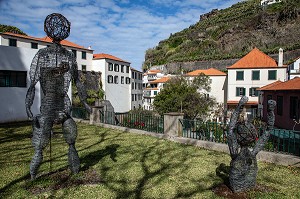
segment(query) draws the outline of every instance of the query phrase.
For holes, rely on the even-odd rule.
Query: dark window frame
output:
[[[36,42],[31,42],[31,48],[34,49],[38,49],[38,43]]]
[[[116,64],[115,62],[114,66],[114,70],[115,72],[119,72],[119,64]]]
[[[87,56],[86,52],[84,51],[82,51],[82,57],[81,55],[82,59],[86,60]]]
[[[246,88],[242,87],[236,87],[236,97],[243,96],[245,96],[246,92]],[[241,93],[241,89],[243,89],[242,91],[242,95]]]
[[[9,38],[9,46],[17,47],[17,39]]]
[[[86,71],[86,65],[82,65],[82,71]]]
[[[113,63],[108,62],[108,71],[113,71]]]
[[[251,79],[254,80],[260,80],[260,71],[258,70],[254,70],[252,71],[252,75]]]
[[[249,96],[256,97],[258,96],[258,89],[257,91],[258,87],[252,87],[250,88],[249,89]],[[253,95],[253,91],[254,89],[254,93]]]
[[[4,70],[0,70],[0,87],[19,87],[26,88],[27,86],[27,72],[25,71],[16,71]]]
[[[268,70],[268,80],[276,80],[277,78],[277,70]],[[271,71],[273,73],[274,71],[274,74],[271,74]]]
[[[113,83],[113,76],[112,75],[108,75],[107,78],[108,78],[107,81],[109,83]]]
[[[244,71],[236,71],[236,80],[239,81],[243,81],[244,79]]]
[[[290,96],[290,118],[293,119],[298,120],[299,118],[299,101],[297,96]]]
[[[283,113],[283,96],[277,96],[277,105],[276,103],[277,109],[276,107],[277,111],[276,109],[277,112],[277,115],[282,115]]]

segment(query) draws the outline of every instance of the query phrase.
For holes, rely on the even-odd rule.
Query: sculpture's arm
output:
[[[26,112],[30,120],[31,118],[32,120],[33,115],[31,111],[31,107],[33,103],[35,95],[35,86],[38,81],[39,81],[40,77],[39,59],[39,52],[38,52],[33,59],[30,67],[30,71],[29,73],[30,79],[30,83],[26,96],[25,102]]]
[[[236,136],[234,132],[234,130],[236,126],[239,116],[242,111],[244,106],[248,100],[249,99],[245,96],[243,96],[240,100],[238,105],[232,114],[231,117],[229,125],[229,129],[227,137],[228,143],[229,148],[231,156],[232,157],[238,154],[238,150],[239,146],[237,142]]]
[[[77,65],[76,61],[73,61],[72,67],[71,71],[73,80],[76,86],[78,91],[78,95],[81,102],[84,106],[86,110],[90,113],[92,112],[91,108],[87,103],[86,98],[87,100],[87,93],[85,89],[85,88],[81,82],[79,78],[77,67]]]
[[[270,135],[270,131],[272,131],[274,127],[275,119],[274,108],[275,110],[276,105],[276,101],[272,100],[268,100],[268,105],[267,109],[268,113],[267,114],[268,121],[267,122],[267,129],[260,137],[253,149],[252,153],[255,155],[264,148],[264,146],[268,140]]]

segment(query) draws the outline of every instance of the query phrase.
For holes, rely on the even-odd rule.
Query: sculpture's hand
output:
[[[26,107],[26,112],[29,119],[32,120],[33,119],[33,115],[30,109],[30,107]]]
[[[248,101],[248,97],[244,96],[243,95],[239,102],[238,107],[243,107]]]
[[[90,106],[85,102],[84,103],[85,108],[88,112],[89,113],[91,114],[92,112],[92,110]]]

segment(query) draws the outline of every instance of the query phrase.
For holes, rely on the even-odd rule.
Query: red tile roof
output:
[[[145,88],[145,90],[159,90],[157,87],[153,88],[149,87],[151,88]]]
[[[234,64],[231,66],[227,67],[227,69],[236,69],[255,68],[271,68],[278,67],[277,62],[272,58],[256,48],[255,48],[247,54]]]
[[[276,81],[270,84],[264,86],[257,89],[255,90],[261,90],[268,89],[268,88],[281,83],[283,82],[279,80],[277,81]]]
[[[266,90],[275,90],[273,91],[278,90],[300,90],[300,78],[298,77],[294,77],[296,78],[283,82],[279,82],[276,84],[270,84],[266,86],[260,88],[258,89],[263,91]]]
[[[165,83],[166,82],[171,78],[167,77],[162,77],[162,78],[154,80],[155,81],[148,82],[151,83]]]
[[[214,68],[210,68],[208,69],[202,69],[193,71],[186,74],[185,76],[197,76],[201,74],[202,73],[208,76],[226,76],[226,73],[223,72]]]
[[[109,59],[122,62],[131,63],[129,62],[128,62],[112,55],[103,53],[99,53],[101,54],[95,54],[93,55],[93,59]]]
[[[236,105],[240,102],[238,101],[230,100],[232,101],[227,101],[227,104],[230,105]],[[245,104],[248,105],[258,105],[258,101],[249,101]]]
[[[16,37],[38,41],[48,43],[52,43],[52,40],[47,36],[42,38],[38,38],[30,36],[23,35],[7,32],[3,33],[0,34]],[[62,40],[61,43],[62,45],[70,47],[73,47],[81,49],[89,50],[91,49],[88,49],[82,46],[76,44],[67,40]]]
[[[154,74],[161,73],[161,70],[150,70],[146,73],[149,74]]]

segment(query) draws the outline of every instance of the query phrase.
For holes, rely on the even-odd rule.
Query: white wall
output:
[[[105,93],[105,99],[110,101],[112,105],[114,108],[115,112],[127,112],[132,109],[131,108],[131,81],[130,80],[130,84],[126,84],[126,77],[130,77],[131,70],[129,70],[129,73],[126,73],[126,66],[130,66],[128,65],[130,64],[112,60],[101,59],[99,60],[93,60],[92,65],[92,69],[97,72],[102,72],[101,79],[103,85],[103,89]],[[112,63],[113,64],[119,64],[120,70],[119,68],[119,72],[112,71],[108,71],[108,62]],[[112,83],[108,83],[108,75],[117,76],[119,81],[118,84]],[[124,84],[121,84],[121,76],[124,76]],[[121,72],[121,65],[124,65],[124,73]]]
[[[23,121],[28,119],[26,112],[25,105],[25,99],[28,88],[30,83],[29,76],[29,71],[31,62],[33,58],[37,51],[37,49],[19,48],[7,46],[0,46],[0,70],[8,70],[23,71],[27,71],[27,87],[22,88],[18,87],[0,87],[0,123],[18,121]],[[40,86],[38,83],[36,86],[36,93],[35,97],[34,102],[31,109],[34,115],[39,113],[40,101]]]
[[[240,97],[241,96],[236,96],[236,87],[242,87],[246,88],[246,96],[249,96],[249,102],[250,101],[258,101],[258,97],[254,97],[250,96],[249,95],[249,89],[252,87],[258,87],[258,88],[269,84],[274,82],[278,80],[285,81],[287,78],[286,72],[286,68],[284,67],[277,67],[279,68],[259,69],[229,69],[228,72],[228,100],[239,101]],[[268,80],[268,71],[270,70],[277,70],[277,79],[275,80]],[[259,70],[260,72],[260,80],[252,80],[252,71],[254,70]],[[244,71],[244,80],[236,80],[236,71]]]
[[[211,82],[211,91],[208,93],[213,97],[214,97],[218,103],[225,103],[225,92],[227,92],[226,88],[227,86],[226,84],[225,86],[226,80],[226,76],[210,76]]]

